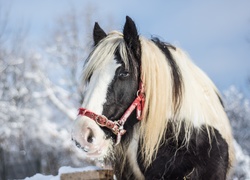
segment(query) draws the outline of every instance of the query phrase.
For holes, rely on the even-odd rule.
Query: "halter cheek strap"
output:
[[[127,131],[123,127],[128,118],[135,109],[136,108],[137,108],[137,112],[136,110],[138,120],[142,120],[142,113],[144,106],[145,101],[144,88],[142,82],[140,82],[140,86],[138,92],[137,91],[137,96],[136,98],[125,112],[121,118],[119,119],[121,120],[114,121],[110,120],[103,115],[99,115],[87,109],[83,108],[79,108],[79,112],[78,115],[88,117],[93,120],[101,127],[105,127],[109,129],[117,136],[115,145],[119,144],[121,139],[121,136],[125,134],[126,132]]]

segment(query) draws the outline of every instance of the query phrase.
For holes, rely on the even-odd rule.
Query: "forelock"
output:
[[[127,69],[129,65],[128,54],[125,42],[123,38],[123,34],[117,31],[113,31],[108,34],[108,36],[98,43],[88,57],[85,62],[83,70],[83,82],[84,82],[88,81],[95,70],[100,70],[106,66],[104,65],[107,65],[109,61],[114,60],[114,58],[116,51],[118,51],[121,57],[121,59],[124,63]]]

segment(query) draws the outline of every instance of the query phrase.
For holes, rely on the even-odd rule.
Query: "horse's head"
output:
[[[137,106],[141,106],[141,97],[138,91],[140,88],[140,71],[141,47],[137,30],[133,21],[128,16],[123,30],[123,34],[118,32],[113,32],[106,34],[96,22],[93,32],[94,44],[94,48],[85,62],[83,73],[84,94],[82,106],[79,111],[79,115],[76,119],[72,133],[72,138],[78,147],[85,151],[88,156],[98,157],[106,154],[109,148],[115,143],[119,143],[122,134],[122,141],[127,138],[128,138],[134,124],[138,121],[136,111],[132,110]],[[126,110],[132,107],[130,106],[135,106],[129,111]]]

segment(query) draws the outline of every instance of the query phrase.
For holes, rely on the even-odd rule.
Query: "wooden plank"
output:
[[[61,174],[60,179],[61,180],[113,180],[114,178],[113,170],[98,170],[94,171],[89,171],[79,172],[69,173]]]

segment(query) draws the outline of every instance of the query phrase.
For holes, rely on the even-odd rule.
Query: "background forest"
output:
[[[95,7],[90,5],[86,7],[81,11],[74,11],[72,9],[54,20],[54,24],[42,41],[34,45],[29,42],[29,27],[25,25],[15,29],[11,29],[8,23],[8,19],[11,11],[7,8],[0,5],[0,179],[7,179],[24,178],[33,175],[38,172],[46,174],[56,174],[60,166],[70,166],[79,167],[88,166],[97,162],[84,159],[71,142],[70,133],[72,122],[76,116],[76,110],[80,106],[81,94],[81,87],[80,80],[83,61],[89,52],[89,48],[92,46],[91,35],[92,27],[94,22],[93,17],[96,12]],[[237,158],[236,167],[231,179],[245,179],[250,178],[249,172],[250,166],[250,100],[249,96],[236,86],[232,85],[231,87],[221,92],[222,94],[226,111],[231,122],[235,139],[236,157]],[[106,17],[107,24],[103,25],[107,29],[111,29],[112,25],[112,17]],[[250,89],[250,79],[246,78],[246,87],[249,92]]]

